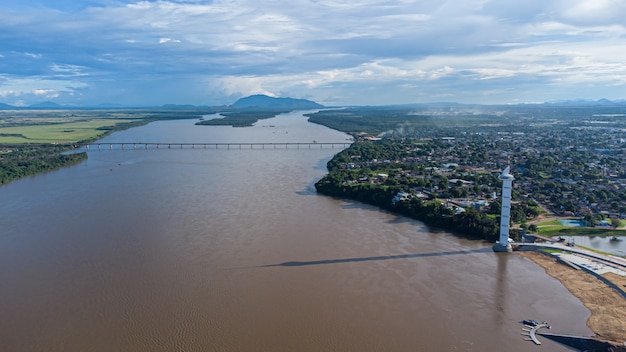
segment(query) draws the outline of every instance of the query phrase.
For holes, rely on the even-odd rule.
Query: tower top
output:
[[[514,176],[511,174],[510,173],[510,166],[507,166],[503,171],[501,175],[498,176],[499,179],[504,180],[514,180]]]

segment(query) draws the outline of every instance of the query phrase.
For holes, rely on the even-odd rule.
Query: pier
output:
[[[546,323],[541,323],[534,326],[527,325],[525,324],[523,329],[522,327],[522,335],[527,336],[527,340],[534,342],[537,345],[541,345],[541,342],[537,339],[536,334],[539,329],[544,328],[549,328],[550,326]]]
[[[548,324],[544,322],[533,326],[524,324],[522,329],[522,333],[526,338],[526,340],[531,341],[537,345],[541,345],[541,344],[536,335],[540,335],[563,345],[574,348],[581,351],[624,351],[623,347],[615,345],[615,344],[592,337],[571,335],[538,331],[542,328],[551,328]]]

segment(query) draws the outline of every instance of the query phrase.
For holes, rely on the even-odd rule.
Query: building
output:
[[[512,248],[510,244],[509,237],[510,218],[511,200],[512,183],[514,179],[513,175],[510,174],[510,166],[507,166],[499,177],[503,184],[502,186],[501,217],[499,241],[493,246],[493,250],[497,252],[511,252]]]

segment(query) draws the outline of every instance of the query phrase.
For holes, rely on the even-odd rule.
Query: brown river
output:
[[[536,346],[520,335],[523,318],[550,321],[554,333],[594,335],[585,324],[590,312],[572,294],[535,264],[515,254],[492,253],[489,243],[465,240],[364,204],[317,195],[313,184],[326,173],[325,163],[343,147],[219,149],[186,147],[90,150],[87,162],[0,186],[0,351],[153,351],[527,351],[531,350],[566,351],[570,350],[543,338],[543,346]],[[299,112],[261,121],[250,128],[195,126],[193,120],[160,122],[112,134],[104,142],[343,142],[349,136],[308,122]]]

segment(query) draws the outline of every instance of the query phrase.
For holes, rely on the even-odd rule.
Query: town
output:
[[[329,162],[330,175],[326,177],[341,183],[342,187],[362,186],[399,189],[390,202],[394,204],[414,198],[440,201],[449,210],[456,214],[472,209],[484,214],[499,215],[500,207],[498,197],[501,185],[497,176],[509,164],[516,179],[513,190],[512,221],[523,228],[536,230],[535,225],[528,222],[542,213],[582,218],[588,226],[617,227],[626,214],[626,137],[626,108],[622,106],[539,106],[450,107],[432,108],[407,107],[377,110],[378,121],[384,121],[387,115],[389,124],[374,123],[361,108],[321,112],[319,116],[313,115],[312,120],[351,132],[359,141]],[[364,130],[357,130],[357,124],[364,126]]]

